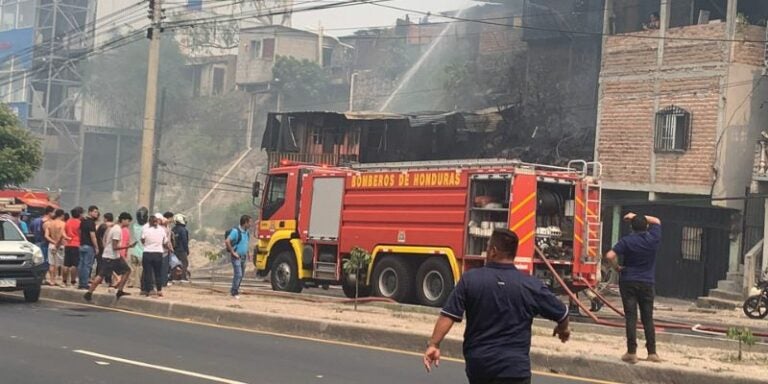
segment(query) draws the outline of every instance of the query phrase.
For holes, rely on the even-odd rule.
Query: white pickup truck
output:
[[[47,271],[42,252],[40,248],[28,241],[18,227],[11,221],[0,219],[0,292],[23,290],[25,301],[30,302],[36,302],[39,298],[43,279]]]

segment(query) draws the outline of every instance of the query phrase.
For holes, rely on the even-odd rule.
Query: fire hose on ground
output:
[[[608,321],[599,318],[582,303],[578,299],[575,293],[571,290],[562,278],[557,272],[549,260],[538,247],[535,247],[536,254],[541,259],[552,274],[555,279],[562,287],[572,302],[576,304],[593,322],[599,325],[624,328],[626,324]],[[711,335],[727,335],[728,329],[720,327],[706,326],[699,324],[692,325],[680,323],[660,322],[654,322],[655,327],[660,330],[669,329],[675,329],[688,330],[692,332]],[[624,312],[615,307],[584,280],[582,280],[588,288],[600,301],[622,317],[625,317]],[[754,333],[755,336],[768,338],[768,333]],[[638,328],[642,328],[642,324],[638,324]]]

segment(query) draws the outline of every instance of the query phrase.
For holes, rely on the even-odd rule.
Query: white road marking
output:
[[[111,364],[109,362],[101,361],[95,361],[96,364],[99,365],[106,366]]]
[[[158,370],[177,374],[192,377],[198,378],[224,384],[248,384],[243,382],[228,379],[215,376],[188,371],[162,366],[150,364],[138,361],[121,358],[98,353],[84,350],[74,350],[73,352],[98,358],[136,366]]]

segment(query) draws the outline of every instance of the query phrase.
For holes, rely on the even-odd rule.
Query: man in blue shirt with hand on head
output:
[[[517,270],[514,261],[518,245],[518,237],[514,232],[507,230],[496,230],[490,239],[487,254],[487,264],[482,268],[473,269],[464,273],[440,314],[423,359],[424,364],[428,372],[435,366],[439,366],[440,344],[455,322],[460,322],[466,312],[467,322],[464,335],[463,351],[466,364],[466,371],[470,384],[531,384],[530,351],[532,333],[531,328],[534,316],[541,316],[558,323],[553,333],[564,342],[568,341],[570,333],[567,307],[539,280]]]
[[[616,270],[620,272],[619,284],[626,322],[627,353],[622,356],[622,360],[633,365],[638,362],[636,333],[637,323],[637,311],[639,306],[641,319],[644,330],[648,355],[647,360],[653,362],[661,362],[656,350],[654,321],[653,317],[656,255],[661,241],[661,222],[657,217],[638,215],[632,212],[624,216],[624,220],[631,223],[632,233],[620,239],[614,247],[606,255],[606,260]],[[623,265],[619,265],[617,255],[623,255]]]

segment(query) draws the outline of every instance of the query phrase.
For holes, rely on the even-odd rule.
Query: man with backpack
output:
[[[246,268],[248,260],[250,256],[249,249],[249,229],[252,221],[251,217],[247,215],[243,215],[240,219],[239,226],[228,230],[225,234],[225,247],[230,256],[233,267],[233,278],[231,290],[231,296],[238,301],[239,298],[239,290]]]

